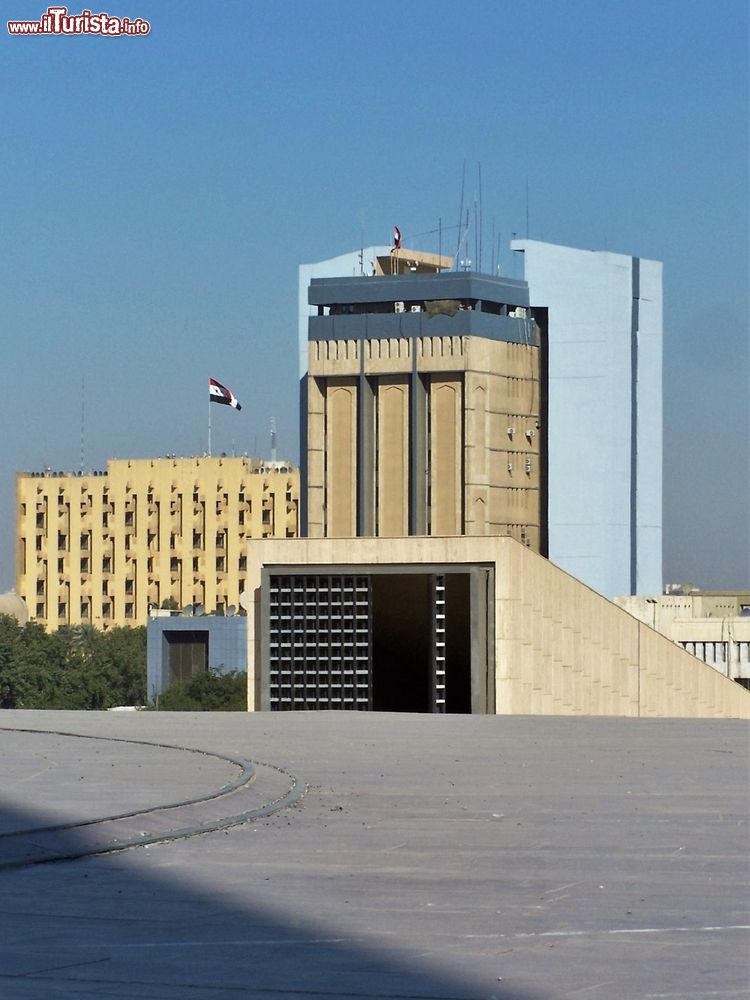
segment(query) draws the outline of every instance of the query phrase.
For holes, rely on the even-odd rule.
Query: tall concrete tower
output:
[[[307,298],[318,314],[309,317],[307,374],[303,379],[303,454],[306,501],[304,529],[312,537],[439,535],[510,535],[537,551],[546,551],[545,409],[543,342],[544,309],[532,314],[526,283],[472,273],[440,271],[451,261],[400,249],[391,253],[376,275],[311,279]]]
[[[532,303],[548,308],[549,378],[549,559],[605,596],[660,593],[662,585],[662,263],[609,252],[586,251],[529,240],[515,240],[511,249],[522,253]]]

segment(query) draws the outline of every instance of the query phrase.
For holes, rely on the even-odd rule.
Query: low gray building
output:
[[[213,671],[220,674],[235,672],[247,673],[247,618],[239,615],[227,617],[217,616],[188,616],[178,613],[166,615],[162,612],[149,618],[147,626],[147,697],[152,702],[173,684],[187,682],[201,672]]]

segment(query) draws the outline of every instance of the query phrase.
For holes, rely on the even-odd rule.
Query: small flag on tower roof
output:
[[[220,383],[211,377],[209,380],[209,397],[211,401],[230,406],[237,410],[241,410],[241,405],[230,389]]]

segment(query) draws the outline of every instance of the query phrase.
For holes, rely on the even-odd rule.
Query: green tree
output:
[[[165,711],[245,711],[247,706],[247,673],[232,672],[224,674],[211,670],[197,675],[187,682],[173,685],[163,694],[159,696],[157,705],[150,707]]]
[[[87,625],[61,627],[57,632],[48,633],[36,621],[21,626],[12,618],[3,615],[0,619],[0,707],[10,708],[105,709],[118,704],[143,704],[145,700],[146,676],[146,628],[117,628],[104,632]]]

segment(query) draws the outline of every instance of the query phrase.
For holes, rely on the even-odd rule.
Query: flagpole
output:
[[[211,457],[211,396],[209,391],[208,404],[208,457]]]

